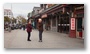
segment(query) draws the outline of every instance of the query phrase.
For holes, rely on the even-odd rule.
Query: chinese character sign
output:
[[[71,30],[75,30],[75,18],[71,18]]]

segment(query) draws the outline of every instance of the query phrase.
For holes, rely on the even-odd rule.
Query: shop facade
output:
[[[71,26],[70,33],[70,37],[80,38],[83,39],[84,38],[83,34],[84,28],[83,21],[84,23],[84,4],[77,4],[75,5],[74,3],[73,8],[71,20],[70,23],[71,21],[70,26],[71,24],[70,28]],[[72,28],[73,28],[73,29],[72,30]],[[71,35],[71,33],[72,33],[72,34]]]
[[[74,38],[81,38],[81,40],[84,36],[83,35],[84,27],[83,23],[84,19],[84,4],[57,4],[59,5],[55,5],[52,7],[47,9],[42,12],[41,12],[39,17],[37,17],[37,19],[40,18],[44,19],[43,20],[44,25],[44,29],[53,31],[61,33],[64,33],[68,35],[69,37]]]

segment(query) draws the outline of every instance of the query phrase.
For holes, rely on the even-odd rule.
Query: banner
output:
[[[71,18],[71,30],[75,30],[75,18]]]

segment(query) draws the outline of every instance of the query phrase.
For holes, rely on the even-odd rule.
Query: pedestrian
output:
[[[35,29],[35,22],[33,20],[33,29]]]
[[[37,28],[38,26],[39,36],[39,42],[42,42],[42,39],[43,27],[42,19],[38,19],[38,24]]]
[[[11,30],[12,24],[10,22],[9,27],[9,32],[11,32]]]
[[[25,30],[25,25],[23,25],[23,30]]]
[[[30,37],[31,35],[32,30],[31,21],[29,21],[27,25],[27,30],[28,36],[27,41],[31,41]]]

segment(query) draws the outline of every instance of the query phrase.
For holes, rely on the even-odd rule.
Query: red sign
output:
[[[75,30],[75,18],[71,18],[71,30]]]

